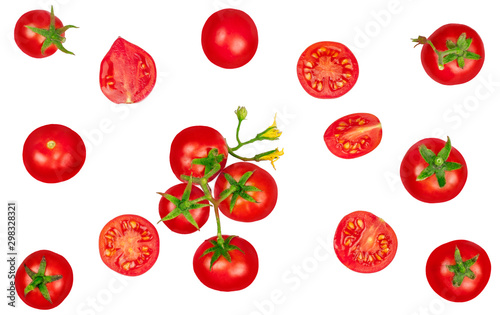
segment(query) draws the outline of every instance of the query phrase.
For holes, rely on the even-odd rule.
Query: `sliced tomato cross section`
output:
[[[315,97],[320,98],[336,98],[341,96],[348,92],[355,84],[359,75],[359,68],[358,63],[353,53],[345,45],[335,42],[324,41],[316,43],[308,47],[302,54],[299,59],[297,66],[297,73],[299,81],[306,92]]]
[[[159,237],[156,228],[147,220],[137,215],[129,214],[116,217],[107,223],[102,230],[99,237],[99,249],[102,260],[111,269],[121,274],[131,276],[137,276],[142,274],[149,270],[157,260],[159,253]]]
[[[396,254],[398,242],[394,230],[383,220],[370,212],[364,211],[355,211],[345,216],[338,225],[334,238],[334,248],[337,256],[342,263],[351,270],[362,273],[371,273],[380,271],[389,265]]]
[[[376,116],[366,113],[357,113],[345,116],[337,120],[328,127],[324,135],[324,140],[326,145],[332,154],[342,158],[349,159],[362,156],[374,150],[380,144],[382,136],[382,129],[380,121]]]

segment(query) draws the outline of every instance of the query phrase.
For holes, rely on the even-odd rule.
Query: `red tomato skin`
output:
[[[163,222],[168,228],[174,232],[181,234],[189,234],[198,231],[195,226],[190,223],[183,215],[180,215],[175,218]],[[199,203],[206,203],[207,207],[189,210],[191,214],[200,228],[207,222],[210,212],[209,202],[205,200]],[[159,209],[160,219],[166,216],[175,209],[175,205],[162,196],[159,205]],[[181,200],[181,198],[187,185],[186,183],[182,183],[169,188],[164,194],[169,194]],[[202,197],[205,195],[201,189],[193,185],[192,188],[189,200],[194,200]]]
[[[369,153],[375,149],[380,143],[382,139],[382,129],[380,121],[375,115],[367,113],[357,113],[344,116],[331,124],[324,133],[324,140],[327,147],[331,153],[340,158],[349,159],[360,157]],[[349,143],[349,148],[347,149],[343,146],[347,143]],[[348,125],[346,126],[339,126],[343,123]],[[355,123],[363,121],[363,124]],[[338,142],[344,139],[344,143]],[[342,127],[342,131],[338,129]]]
[[[351,213],[343,217],[338,226],[335,232],[333,245],[336,254],[339,260],[348,268],[356,272],[363,273],[371,273],[378,272],[386,268],[393,260],[396,254],[398,246],[398,240],[396,234],[389,224],[380,218],[370,212],[359,210]],[[388,242],[389,252],[385,255],[380,254],[383,260],[376,263],[362,263],[356,260],[357,252],[356,244],[360,247],[361,252],[371,253],[371,254],[379,252],[381,248],[374,245],[382,234],[385,236],[384,240]],[[347,234],[343,231],[346,229],[348,222],[354,222],[356,229],[362,230],[362,235],[350,245],[345,245]],[[355,222],[360,218],[364,223],[364,227],[360,229]],[[354,232],[349,235],[355,235]]]
[[[446,142],[440,139],[434,138],[427,138],[417,142],[408,150],[403,159],[400,168],[400,176],[403,184],[407,191],[416,199],[428,203],[439,203],[448,201],[456,197],[461,191],[465,185],[468,172],[465,160],[458,150],[453,147],[447,161],[460,163],[463,166],[457,170],[446,172],[446,186],[440,189],[437,179],[435,175],[421,181],[417,181],[417,177],[424,168],[428,165],[419,153],[419,146],[424,144],[436,154],[443,148]]]
[[[430,45],[426,44],[422,47],[421,54],[421,61],[424,69],[429,76],[435,81],[444,85],[455,85],[465,83],[474,78],[479,72],[484,64],[485,56],[484,44],[477,32],[468,26],[461,24],[446,24],[437,29],[428,39],[433,43],[437,50],[442,51],[447,51],[446,40],[451,40],[456,43],[459,36],[465,32],[467,38],[472,38],[472,44],[468,50],[481,56],[480,60],[474,60],[466,59],[464,68],[462,69],[458,66],[456,60],[445,64],[443,70],[439,70],[438,65],[438,57]]]
[[[68,180],[76,175],[83,166],[86,158],[86,150],[85,145],[81,137],[75,132],[66,126],[55,124],[48,124],[40,127],[34,130],[27,138],[24,144],[23,151],[23,162],[29,174],[36,179],[45,183],[56,183]],[[47,147],[50,142],[56,145],[52,148]]]
[[[72,288],[73,282],[73,271],[70,264],[63,256],[48,250],[39,250],[29,255],[21,264],[16,272],[15,283],[16,291],[21,300],[29,306],[38,309],[51,309],[60,305],[69,294]],[[43,297],[39,289],[34,289],[25,296],[24,289],[32,280],[24,269],[24,264],[34,272],[38,272],[38,269],[43,256],[46,260],[46,270],[45,275],[62,275],[62,279],[47,283],[47,287],[51,298],[52,304]]]
[[[56,52],[59,49],[53,44],[48,47],[42,55],[41,51],[42,45],[45,39],[46,38],[36,33],[24,26],[28,26],[39,28],[48,29],[50,25],[50,12],[43,10],[34,10],[27,12],[20,17],[17,22],[14,29],[14,38],[17,45],[25,54],[34,58],[44,58],[50,56]],[[55,17],[55,29],[60,28],[64,26],[59,18]],[[60,35],[64,36],[64,32]]]
[[[146,98],[152,91],[155,85],[157,76],[156,66],[154,61],[150,54],[138,46],[129,42],[119,36],[115,41],[110,49],[101,62],[100,71],[100,86],[103,93],[110,101],[118,104],[127,103],[125,104],[137,103]]]
[[[223,9],[212,14],[207,20],[202,30],[202,47],[205,54],[212,63],[220,67],[228,69],[232,69],[241,67],[249,62],[256,53],[258,45],[258,33],[256,25],[250,16],[241,10],[231,9]]]
[[[102,261],[106,265],[112,270],[123,275],[130,276],[139,276],[150,270],[156,262],[158,258],[160,245],[159,240],[159,236],[155,226],[146,219],[140,216],[133,214],[125,214],[114,218],[107,223],[103,228],[99,236],[99,251]],[[124,231],[121,227],[123,226],[123,222],[129,222],[132,221],[138,222],[140,226],[147,230],[150,240],[136,240],[137,244],[148,247],[149,254],[140,267],[138,268],[126,270],[117,263],[117,256],[106,256],[106,249],[109,248],[110,241],[106,236],[107,232],[111,229],[115,228]],[[122,232],[123,238],[128,238],[129,233]],[[130,236],[134,239],[134,234]]]
[[[430,254],[426,264],[426,276],[430,286],[438,295],[447,300],[454,302],[465,302],[473,299],[479,295],[486,286],[489,280],[491,272],[491,262],[485,250],[478,245],[470,241],[464,240],[455,240],[439,246]],[[460,287],[454,287],[452,283],[453,273],[448,270],[447,265],[456,265],[454,254],[458,246],[463,262],[479,254],[478,261],[470,268],[477,277],[473,280],[466,277]]]
[[[355,56],[349,48],[342,43],[327,41],[313,43],[303,52],[299,58],[297,65],[297,73],[298,79],[301,85],[308,94],[314,97],[322,99],[328,99],[337,98],[344,95],[353,88],[359,76],[359,65]],[[334,57],[328,56],[324,56],[324,61],[318,65],[324,71],[319,71],[320,75],[325,77],[321,81],[324,88],[320,91],[312,87],[312,82],[306,78],[310,69],[309,65],[316,65],[318,62],[318,58],[313,56],[318,53],[318,49],[326,48],[327,53],[335,51],[339,54]],[[335,75],[335,81],[344,79],[345,83],[340,88],[332,89],[328,84],[332,75]],[[348,60],[348,63],[343,65],[341,60]],[[332,73],[331,70],[337,68],[335,71],[343,73]],[[348,79],[341,74],[346,75],[349,74]],[[346,68],[347,65],[350,69]]]
[[[217,148],[219,153],[225,156],[220,164],[222,170],[227,163],[228,149],[224,137],[216,130],[210,127],[204,126],[193,126],[185,129],[178,133],[174,138],[171,144],[170,155],[170,164],[173,172],[178,179],[184,182],[188,182],[181,178],[181,175],[191,176],[200,178],[204,176],[205,167],[201,165],[192,165],[192,160],[194,159],[207,157],[211,149]],[[216,178],[220,171],[210,177],[210,181]]]
[[[223,200],[219,206],[220,211],[227,217],[240,222],[252,222],[264,219],[273,211],[277,202],[278,194],[278,188],[274,179],[267,171],[252,163],[244,162],[237,162],[225,168],[215,182],[214,190],[215,196],[219,196],[221,192],[230,187],[230,184],[224,176],[224,172],[230,175],[237,181],[248,171],[252,171],[253,173],[248,180],[245,185],[256,187],[262,191],[256,192],[248,192],[257,202],[256,204],[239,197],[231,213],[230,206],[231,196]]]
[[[231,257],[231,263],[221,256],[213,265],[210,270],[210,263],[213,253],[201,256],[208,248],[212,247],[211,240],[215,240],[218,238],[215,236],[203,242],[196,251],[193,260],[193,268],[196,275],[201,282],[206,286],[212,289],[225,292],[242,290],[249,286],[255,279],[257,275],[259,266],[258,256],[254,247],[247,241],[240,237],[236,237],[231,240],[230,244],[237,246],[244,252],[232,249],[229,253]],[[224,240],[229,236],[223,235]]]

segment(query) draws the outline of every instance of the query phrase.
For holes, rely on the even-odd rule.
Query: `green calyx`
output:
[[[424,145],[419,146],[419,151],[423,159],[429,164],[417,177],[417,181],[421,181],[426,179],[434,175],[436,176],[440,189],[446,185],[445,173],[448,171],[459,170],[462,166],[460,163],[452,162],[448,162],[447,160],[450,154],[452,148],[449,136],[445,145],[437,155],[431,150]]]
[[[223,200],[231,195],[230,206],[230,212],[232,212],[238,198],[242,198],[250,202],[257,203],[257,201],[247,193],[251,191],[255,192],[262,191],[254,186],[246,185],[246,183],[253,173],[254,172],[250,171],[242,175],[239,181],[236,181],[230,174],[224,173],[225,178],[231,186],[227,189],[221,192],[219,198],[221,200]]]
[[[204,253],[200,256],[202,257],[210,253],[213,253],[210,264],[210,270],[213,265],[221,256],[229,262],[231,262],[231,257],[229,252],[233,250],[238,250],[243,253],[244,253],[238,246],[230,244],[230,242],[235,236],[228,236],[225,240],[222,236],[217,237],[217,241],[211,239],[210,242],[213,246],[204,251]]]
[[[25,296],[30,292],[38,288],[42,295],[48,302],[52,303],[48,289],[46,285],[48,283],[56,281],[62,279],[62,275],[45,275],[46,265],[46,261],[45,256],[43,256],[38,269],[37,273],[33,272],[25,263],[24,267],[25,271],[32,280],[30,284],[24,289],[24,294]]]
[[[217,173],[221,168],[220,162],[221,163],[222,162],[224,158],[224,154],[219,154],[218,149],[214,148],[209,151],[207,157],[195,159],[192,160],[192,164],[195,165],[201,165],[205,167],[205,170],[204,177],[208,179],[209,178],[213,175]]]
[[[412,39],[412,41],[418,43],[414,46],[421,44],[429,44],[434,51],[438,56],[438,66],[440,70],[443,70],[445,64],[452,62],[456,60],[458,66],[462,69],[464,68],[466,59],[475,60],[481,59],[481,56],[468,50],[472,43],[472,38],[467,38],[466,33],[462,33],[458,38],[456,43],[450,40],[446,41],[447,51],[440,51],[436,49],[432,42],[425,37],[420,36],[416,39]]]
[[[452,279],[452,283],[454,287],[460,287],[463,281],[466,277],[472,280],[474,280],[476,276],[470,268],[472,266],[475,264],[478,258],[479,254],[465,261],[463,261],[458,247],[456,247],[454,255],[456,265],[448,265],[447,268],[449,271],[455,273]]]
[[[169,194],[162,193],[158,193],[175,205],[175,208],[166,216],[161,219],[158,223],[163,221],[167,221],[175,218],[181,215],[185,217],[198,231],[199,227],[196,221],[191,214],[190,210],[206,207],[211,205],[204,203],[199,203],[207,198],[203,197],[195,200],[190,200],[190,198],[192,187],[192,179],[191,177],[180,200],[179,199]]]
[[[55,27],[55,17],[54,13],[53,6],[51,6],[50,20],[50,24],[49,29],[36,28],[29,26],[25,26],[35,33],[45,37],[44,41],[41,48],[41,53],[44,54],[46,50],[49,46],[54,45],[61,51],[65,53],[74,55],[74,53],[68,50],[62,45],[66,39],[62,34],[70,28],[79,28],[72,25],[67,25],[57,29]]]

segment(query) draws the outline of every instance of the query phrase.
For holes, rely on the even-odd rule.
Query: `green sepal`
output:
[[[44,255],[39,265],[38,272],[36,273],[29,268],[25,263],[24,267],[25,271],[32,280],[24,289],[24,294],[25,296],[30,292],[38,288],[42,295],[48,302],[52,304],[51,297],[46,284],[52,282],[62,279],[62,275],[45,275],[46,267],[46,260]]]
[[[452,148],[449,136],[445,145],[439,152],[436,156],[433,151],[429,149],[424,145],[419,146],[419,152],[425,162],[429,164],[416,178],[417,181],[421,181],[435,175],[438,182],[440,188],[442,188],[446,185],[446,181],[445,176],[446,172],[460,169],[463,166],[459,163],[453,162],[447,162]]]
[[[460,287],[463,281],[466,277],[473,280],[477,277],[471,269],[470,269],[477,261],[479,254],[469,259],[464,262],[457,246],[454,253],[455,265],[447,265],[447,269],[455,274],[452,279],[452,283],[454,287]]]
[[[222,168],[220,164],[224,159],[225,157],[223,153],[219,154],[218,149],[214,148],[209,151],[207,157],[194,159],[192,160],[192,164],[195,165],[201,165],[205,167],[204,177],[205,177],[209,178]]]
[[[254,203],[258,203],[254,198],[246,192],[258,192],[262,190],[254,186],[246,185],[246,183],[252,175],[254,171],[248,171],[242,175],[239,181],[236,181],[229,173],[224,173],[224,176],[230,185],[230,187],[220,193],[219,198],[224,199],[231,196],[230,205],[230,214],[233,210],[238,198],[240,197],[247,201]]]
[[[200,229],[196,221],[192,215],[191,216],[190,210],[197,209],[205,207],[210,206],[210,204],[204,203],[199,203],[198,201],[206,200],[206,198],[198,199],[192,202],[190,199],[192,188],[192,178],[191,176],[180,200],[173,195],[157,192],[162,196],[171,202],[175,207],[169,214],[161,219],[158,223],[164,221],[172,220],[182,214],[198,231]]]
[[[229,262],[231,262],[231,257],[229,252],[233,250],[237,250],[244,253],[238,246],[230,244],[230,242],[235,236],[233,235],[228,237],[224,240],[218,241],[214,240],[210,240],[210,242],[213,246],[204,251],[200,258],[210,253],[213,253],[210,263],[210,270],[215,262],[221,257],[225,258]]]
[[[60,50],[65,53],[74,55],[74,53],[68,50],[62,45],[67,39],[61,35],[66,31],[71,28],[79,28],[73,25],[67,25],[57,29],[55,27],[55,17],[54,13],[53,6],[51,6],[50,18],[50,22],[49,29],[36,28],[29,26],[24,26],[36,33],[46,38],[42,44],[41,51],[42,55],[45,54],[46,49],[53,44]]]

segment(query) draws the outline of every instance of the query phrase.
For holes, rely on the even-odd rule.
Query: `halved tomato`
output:
[[[396,235],[393,229],[383,220],[370,212],[364,211],[355,211],[345,216],[338,225],[334,238],[334,249],[338,258],[345,266],[354,271],[362,273],[370,273],[377,272],[387,267],[392,261],[396,254],[398,243]]]
[[[324,140],[329,150],[335,155],[341,158],[350,159],[362,156],[374,150],[380,144],[382,136],[382,130],[380,120],[374,115],[366,113],[357,113],[345,116],[337,120],[328,127],[324,135]]]
[[[99,237],[99,250],[101,258],[106,265],[113,270],[121,274],[129,276],[137,276],[142,274],[149,270],[157,260],[159,253],[159,238],[158,233],[154,225],[141,216],[129,214],[116,217],[107,223],[102,230]]]
[[[124,103],[128,104],[140,102],[150,94],[156,82],[157,73],[155,63],[150,54],[138,46],[127,41],[120,37],[117,38],[113,44],[109,51],[102,60],[100,68],[100,86],[102,91],[107,98],[113,102],[119,104]]]
[[[340,97],[349,91],[355,84],[359,75],[359,68],[358,63],[354,55],[345,45],[335,42],[325,41],[316,43],[308,47],[302,54],[299,59],[297,66],[297,72],[298,78],[303,88],[312,96],[323,99]]]

